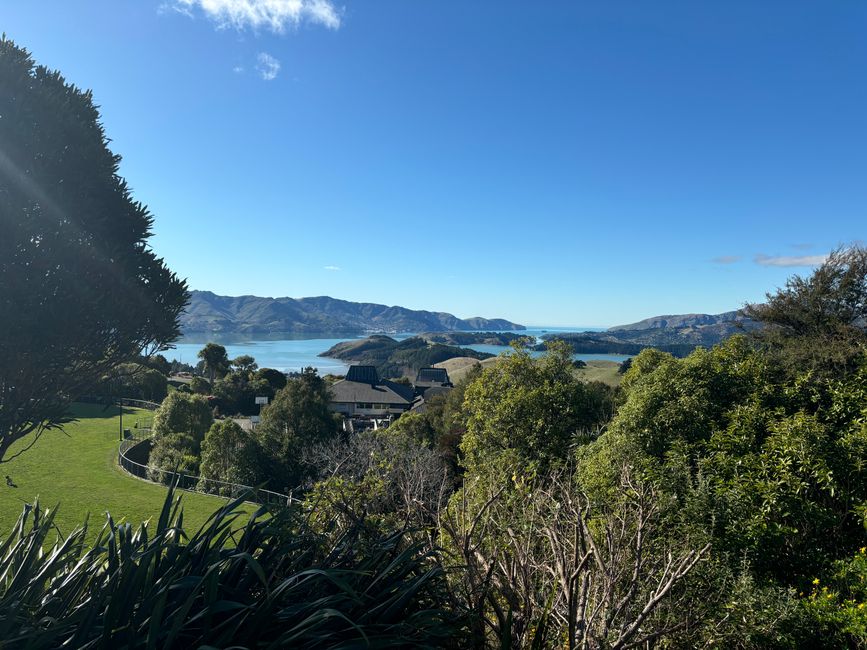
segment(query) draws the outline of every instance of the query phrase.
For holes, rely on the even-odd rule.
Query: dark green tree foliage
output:
[[[207,380],[198,376],[193,377],[188,385],[190,390],[194,393],[201,395],[210,395],[212,391],[212,387]]]
[[[338,431],[336,418],[329,408],[329,391],[327,383],[311,368],[306,368],[299,377],[289,380],[284,388],[277,393],[273,401],[263,409],[262,420],[257,432],[263,452],[264,461],[261,477],[268,480],[270,490],[282,491],[298,487],[309,477],[310,469],[302,459],[302,453],[306,448],[334,439]]]
[[[673,499],[669,531],[684,530],[696,524],[713,536],[716,554],[730,557],[737,567],[746,559],[750,571],[760,579],[803,588],[835,560],[863,543],[867,494],[867,368],[833,381],[818,379],[811,371],[789,380],[764,353],[751,347],[746,338],[736,337],[711,350],[700,349],[682,361],[652,350],[639,354],[624,379],[626,398],[606,433],[579,454],[581,480],[599,505],[618,498],[615,487],[624,462],[640,469],[644,477]]]
[[[177,392],[173,392],[155,413],[153,423],[153,443],[148,462],[150,479],[167,483],[171,482],[171,472],[179,471],[185,474],[198,475],[202,440],[213,422],[213,417],[207,401],[201,396]]]
[[[200,465],[201,441],[188,433],[169,433],[154,440],[148,461],[148,479],[170,485],[173,481],[175,472],[189,476],[198,476]]]
[[[205,346],[197,355],[201,360],[208,375],[210,383],[214,384],[215,379],[223,377],[229,370],[230,364],[225,347],[221,345],[209,342]]]
[[[762,408],[754,399],[732,408],[726,426],[718,428],[711,437],[701,470],[715,494],[714,513],[717,529],[727,548],[739,556],[746,554],[757,572],[803,588],[814,577],[828,570],[832,562],[864,545],[867,514],[867,363],[862,357],[862,368],[840,380],[811,385],[807,401],[802,393],[813,377],[808,374],[781,388],[788,403],[777,409]]]
[[[257,370],[258,366],[254,358],[250,355],[240,355],[231,361],[231,366],[234,371],[244,373],[249,375]]]
[[[0,43],[0,304],[0,461],[7,458],[9,448],[15,441],[68,422],[68,404],[118,365],[162,349],[179,335],[178,317],[189,297],[185,286],[147,246],[153,219],[145,206],[133,199],[129,187],[118,174],[120,158],[111,151],[91,94],[66,83],[60,74],[36,65],[28,53],[3,36]]]
[[[166,397],[168,389],[167,377],[155,369],[135,363],[128,363],[120,365],[104,378],[98,390],[102,395],[151,401],[159,403]]]
[[[213,417],[207,401],[202,396],[171,393],[155,413],[153,421],[153,433],[156,438],[173,433],[182,433],[187,434],[200,441],[213,423]]]
[[[141,364],[149,367],[168,377],[172,374],[171,365],[163,354],[156,354],[143,358]]]
[[[786,365],[792,375],[811,369],[829,378],[853,369],[861,352],[867,345],[867,248],[860,246],[837,249],[813,274],[806,278],[796,275],[788,280],[785,287],[772,294],[768,294],[766,303],[749,305],[745,308],[746,315],[766,326],[753,334]]]
[[[256,397],[267,397],[270,401],[281,388],[285,387],[287,379],[283,373],[272,369],[257,370],[257,365],[252,356],[246,355],[235,360],[231,363],[236,369],[216,381],[212,389],[213,394],[217,399],[217,406],[222,414],[257,415],[260,411],[260,406],[255,403]]]
[[[615,434],[623,432],[635,438],[649,454],[661,458],[668,452],[675,441],[681,440],[691,445],[706,441],[717,427],[724,426],[729,409],[753,395],[761,396],[766,386],[773,376],[762,356],[756,353],[743,337],[735,337],[711,350],[700,349],[683,360],[679,360],[666,353],[648,349],[636,356],[624,377],[622,385],[628,396],[610,428]],[[773,391],[768,390],[767,404],[772,405]]]
[[[287,382],[287,377],[283,372],[270,368],[260,368],[255,373],[254,378],[266,381],[270,387],[271,391],[271,396],[285,386]]]
[[[245,485],[253,485],[257,480],[257,470],[260,453],[257,440],[252,434],[244,430],[233,420],[222,420],[214,423],[202,442],[200,471],[202,478]],[[210,492],[231,493],[205,481],[200,488]]]
[[[466,430],[461,446],[465,455],[464,463],[468,471],[485,471],[500,460],[517,469],[542,469],[566,460],[572,444],[595,433],[595,429],[604,421],[606,409],[598,402],[601,394],[575,378],[571,357],[571,350],[567,344],[556,341],[550,343],[547,354],[539,360],[532,358],[527,350],[516,346],[513,352],[482,372],[466,389],[464,403]]]

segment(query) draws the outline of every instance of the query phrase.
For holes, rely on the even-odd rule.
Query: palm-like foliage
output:
[[[36,504],[26,506],[12,532],[0,545],[0,646],[30,648],[179,648],[212,647],[259,648],[444,646],[453,643],[461,625],[443,607],[443,576],[431,553],[410,542],[404,532],[361,543],[358,530],[348,531],[329,547],[307,528],[303,515],[289,509],[271,513],[262,508],[241,525],[240,499],[220,509],[192,538],[185,535],[180,501],[170,493],[155,527],[114,522],[110,516],[92,546],[85,544],[86,525],[49,545],[55,513]]]

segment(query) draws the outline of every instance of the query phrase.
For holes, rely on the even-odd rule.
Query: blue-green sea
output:
[[[343,336],[325,333],[301,336],[285,335],[274,337],[245,337],[237,335],[222,335],[216,334],[191,336],[180,339],[173,348],[163,353],[170,360],[174,359],[194,365],[198,362],[197,354],[207,342],[211,341],[225,346],[230,359],[244,354],[253,356],[260,367],[269,367],[288,372],[298,371],[309,366],[317,368],[320,374],[345,374],[348,365],[340,360],[317,356],[340,342],[363,338],[363,336]],[[547,333],[561,333],[591,330],[596,328],[572,328],[553,327],[528,329],[519,333],[539,337]],[[583,354],[574,357],[585,361],[594,359],[621,362],[629,357],[621,355]],[[480,345],[465,346],[478,351],[499,354],[510,349],[504,346]],[[410,337],[412,333],[390,335],[398,340]]]

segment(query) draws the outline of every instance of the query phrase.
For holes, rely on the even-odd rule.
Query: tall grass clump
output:
[[[109,517],[92,545],[85,545],[87,523],[64,538],[54,526],[55,512],[36,503],[25,506],[16,524],[0,544],[0,648],[184,648],[207,647],[260,648],[449,646],[460,636],[461,622],[447,612],[444,577],[433,552],[412,542],[406,531],[368,540],[358,527],[329,538],[311,531],[302,512],[285,508],[271,511],[263,507],[246,520],[239,498],[219,510],[191,537],[184,530],[180,501],[170,490],[156,525],[119,523]]]

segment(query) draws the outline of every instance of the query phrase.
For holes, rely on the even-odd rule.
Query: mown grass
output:
[[[18,487],[8,487],[4,479],[0,479],[0,537],[5,537],[21,513],[23,505],[38,498],[43,507],[60,506],[55,521],[62,535],[67,535],[90,515],[89,540],[93,540],[105,521],[104,513],[110,512],[115,520],[123,519],[133,524],[158,517],[166,495],[166,488],[131,477],[119,468],[116,461],[119,435],[119,418],[117,406],[106,409],[99,405],[75,404],[72,411],[79,420],[66,426],[63,431],[47,431],[31,449],[9,462],[0,464],[0,476],[8,475]],[[200,494],[182,492],[185,527],[193,531],[203,524],[211,513],[225,503],[224,499]],[[149,412],[124,408],[124,426],[129,427],[139,418],[151,417]],[[24,440],[12,447],[9,456],[13,455],[30,441]]]
[[[611,386],[618,386],[622,379],[622,375],[618,373],[619,363],[606,360],[589,360],[584,368],[576,369],[575,374],[581,381],[598,381]],[[466,376],[476,364],[486,368],[496,363],[497,357],[492,358],[481,361],[465,357],[459,357],[435,364],[435,367],[446,369],[452,381],[456,383]]]
[[[622,376],[618,371],[620,364],[614,361],[600,360],[591,360],[586,362],[586,367],[576,370],[576,374],[578,378],[584,381],[598,381],[611,386],[618,386],[622,380]]]

